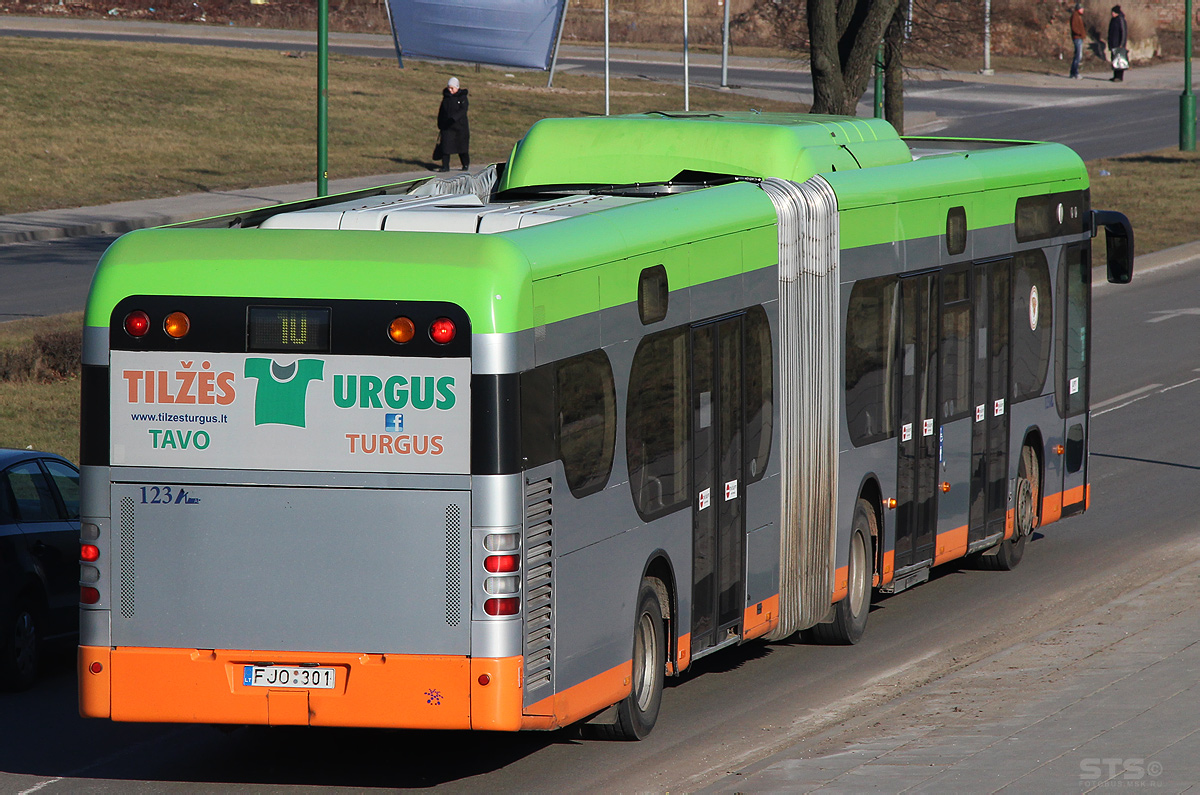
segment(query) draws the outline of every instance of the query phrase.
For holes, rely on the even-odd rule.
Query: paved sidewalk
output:
[[[1083,618],[925,686],[886,708],[871,728],[857,732],[851,743],[832,736],[803,743],[718,781],[705,792],[1023,792],[1035,793],[1137,788],[1166,793],[1184,792],[1200,785],[1200,612],[1200,564],[1195,546],[1182,556],[1194,562],[1140,589],[1099,607]]]
[[[110,233],[117,234],[152,226],[188,221],[316,197],[316,181],[309,182],[239,190],[219,191],[122,202],[97,206],[39,211],[0,216],[0,244]],[[412,172],[333,180],[328,181],[329,193],[333,194],[397,183],[433,175],[428,171]]]

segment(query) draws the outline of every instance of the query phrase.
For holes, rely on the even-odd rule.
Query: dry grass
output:
[[[79,445],[79,428],[80,390],[78,377],[47,383],[25,382],[0,382],[0,447],[29,448],[57,453],[73,461],[78,461]]]
[[[1091,186],[1091,203],[1094,208],[1116,210],[1125,213],[1134,226],[1136,253],[1149,253],[1200,239],[1200,227],[1197,223],[1195,208],[1200,197],[1200,154],[1167,149],[1152,153],[1091,161],[1087,164]],[[1098,239],[1093,249],[1103,253],[1103,242]]]
[[[206,47],[7,38],[0,53],[0,203],[0,214],[312,180],[316,162],[315,57],[285,57],[279,53]],[[427,168],[436,136],[435,119],[443,85],[450,74],[459,76],[471,94],[472,159],[476,162],[506,159],[515,141],[539,118],[603,113],[603,80],[559,73],[554,91],[545,89],[545,73],[469,69],[413,61],[400,71],[394,61],[332,56],[329,83],[329,175],[333,179]],[[613,80],[612,112],[681,109],[682,87],[637,80]],[[803,106],[693,88],[690,105],[696,110],[805,110]]]

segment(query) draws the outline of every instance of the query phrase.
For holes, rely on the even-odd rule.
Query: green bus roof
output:
[[[911,162],[910,151],[891,125],[884,120],[801,114],[715,113],[650,113],[622,116],[539,120],[515,147],[500,189],[546,185],[666,182],[684,171],[754,177],[779,177],[801,182],[818,173],[850,170]]]

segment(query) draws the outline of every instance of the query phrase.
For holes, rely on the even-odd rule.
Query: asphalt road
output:
[[[587,740],[574,731],[521,735],[273,729],[220,730],[201,726],[124,725],[76,718],[72,659],[65,649],[48,675],[29,693],[0,695],[0,791],[156,792],[173,783],[192,791],[258,792],[268,785],[284,791],[315,788],[433,787],[454,791],[694,789],[833,721],[868,712],[873,701],[900,695],[920,683],[1040,632],[1184,563],[1178,549],[1198,529],[1190,499],[1200,465],[1194,418],[1200,383],[1200,298],[1199,269],[1174,269],[1138,276],[1128,288],[1099,287],[1095,302],[1092,459],[1093,509],[1087,515],[1050,526],[1028,547],[1023,565],[1009,574],[943,567],[931,582],[876,604],[864,643],[852,648],[754,644],[703,660],[696,673],[673,683],[664,697],[663,714],[655,734],[642,743],[610,743]],[[1005,99],[964,84],[929,86],[931,102],[948,102],[958,115],[939,133],[1065,140],[1082,152],[1089,146],[1141,151],[1155,147],[1153,127],[1175,134],[1173,125],[1154,121],[1168,92],[1134,92],[1097,103],[1095,90],[1064,115],[1063,89],[1047,95],[1012,88]],[[7,289],[0,295],[0,318],[81,308],[91,270],[110,237],[97,237],[0,247],[0,275],[4,284],[34,282],[39,302]],[[1112,143],[1113,131],[1127,126],[1126,144]],[[913,90],[910,109],[926,99]]]
[[[58,656],[56,669],[27,694],[0,694],[0,791],[22,791],[49,781],[41,791],[149,792],[168,782],[188,783],[188,791],[257,792],[266,784],[292,788],[435,787],[451,791],[606,791],[694,789],[829,724],[869,712],[871,703],[901,695],[920,683],[1040,633],[1192,560],[1195,546],[1181,547],[1198,529],[1192,502],[1200,459],[1193,414],[1200,392],[1200,306],[1189,306],[1187,296],[1200,296],[1200,268],[1177,268],[1139,275],[1130,287],[1098,287],[1095,297],[1092,458],[1093,508],[1088,514],[1046,527],[1029,546],[1018,570],[1006,573],[942,566],[929,583],[876,603],[864,642],[857,647],[753,644],[702,660],[696,673],[673,683],[665,694],[659,727],[641,743],[609,743],[582,738],[577,731],[514,735],[331,730],[239,729],[227,732],[204,726],[125,725],[79,719],[74,713],[74,681],[68,652]]]
[[[31,316],[42,316],[77,311],[84,308],[92,276],[99,258],[115,237],[110,234],[38,242],[0,245],[0,281],[6,289],[0,290],[0,322]]]

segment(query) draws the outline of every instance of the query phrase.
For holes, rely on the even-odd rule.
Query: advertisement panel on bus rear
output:
[[[466,358],[399,358],[323,355],[132,352],[112,350],[110,373],[111,409],[111,463],[116,466],[162,466],[231,469],[466,474],[470,472],[470,360]]]

